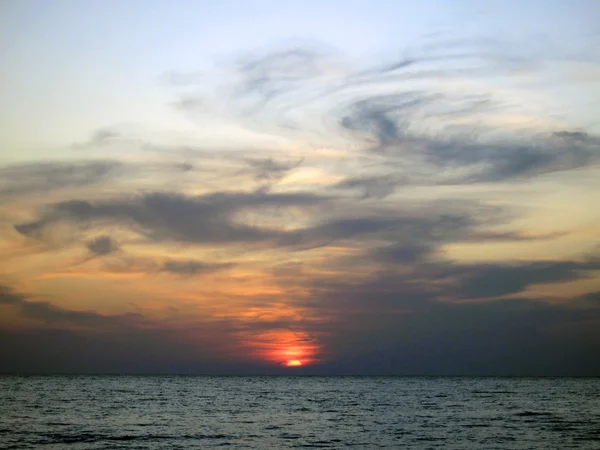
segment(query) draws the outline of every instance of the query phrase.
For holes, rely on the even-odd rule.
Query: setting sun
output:
[[[289,367],[300,366],[302,365],[302,362],[299,360],[289,360],[287,363],[288,368]]]

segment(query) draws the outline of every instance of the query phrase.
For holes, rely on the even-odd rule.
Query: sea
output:
[[[334,448],[375,449],[600,449],[600,378],[572,378],[372,377],[258,376],[254,377],[166,376],[0,376],[0,449],[202,449],[227,447],[237,449]]]

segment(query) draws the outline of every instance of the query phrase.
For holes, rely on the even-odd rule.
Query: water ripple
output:
[[[107,448],[166,449],[199,449],[221,447],[256,449],[273,448],[369,448],[525,449],[538,448],[593,449],[600,440],[600,379],[475,378],[257,377],[103,376],[37,377],[0,376],[0,448],[12,449],[33,448],[86,450]]]

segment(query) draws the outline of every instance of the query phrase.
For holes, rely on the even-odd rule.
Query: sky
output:
[[[87,373],[518,375],[600,375],[600,136],[600,4],[596,1],[266,1],[54,1],[6,0],[0,3],[0,122],[0,372]]]

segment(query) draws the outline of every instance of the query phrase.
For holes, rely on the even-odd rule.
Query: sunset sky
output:
[[[3,0],[0,11],[0,372],[132,372],[223,373],[600,375],[600,3],[596,1],[299,1]]]

